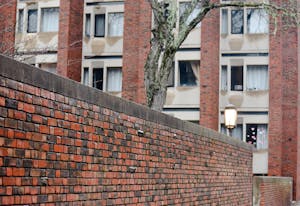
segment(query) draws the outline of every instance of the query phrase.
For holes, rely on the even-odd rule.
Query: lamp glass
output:
[[[232,129],[236,126],[237,118],[237,112],[236,108],[232,105],[233,106],[228,106],[226,107],[224,112],[225,120],[225,125],[228,129]]]

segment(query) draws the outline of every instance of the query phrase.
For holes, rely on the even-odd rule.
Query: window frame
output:
[[[50,32],[59,32],[59,24],[60,12],[60,8],[58,7],[41,7],[40,9],[39,7],[40,13],[40,20],[39,25],[40,23],[39,32],[41,32],[45,33]],[[50,10],[48,9],[57,9],[58,11],[58,20],[57,31],[56,30],[54,31],[44,31],[42,30],[43,26],[43,11],[48,10],[46,9]]]
[[[106,31],[107,33],[106,24],[106,18],[107,20],[106,15],[105,13],[96,13],[98,14],[94,14],[94,37],[97,38],[103,38],[107,36]],[[97,16],[103,16],[104,18],[104,24],[103,29],[104,27],[103,35],[100,35],[96,34],[97,28],[96,24],[97,22],[96,20]]]
[[[37,8],[31,8],[33,9],[28,9],[27,12],[26,17],[27,15],[27,21],[26,25],[27,25],[26,33],[31,34],[38,33],[39,29],[38,27],[39,23],[38,24],[39,20],[39,9]],[[36,29],[33,31],[29,31],[30,26],[29,25],[30,21],[29,20],[29,15],[30,11],[36,11]]]

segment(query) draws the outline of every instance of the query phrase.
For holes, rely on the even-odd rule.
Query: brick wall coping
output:
[[[219,133],[213,130],[199,126],[199,125],[185,121],[183,121],[169,115],[164,114],[160,112],[152,110],[142,105],[127,101],[127,100],[113,96],[95,89],[81,84],[72,80],[68,79],[62,77],[26,64],[11,59],[0,54],[0,76],[1,76],[44,89],[76,99],[107,108],[117,112],[124,113],[128,115],[137,117],[142,119],[160,124],[184,131],[193,133],[200,136],[205,136],[235,146],[251,151],[253,150],[253,146],[243,142]]]
[[[292,184],[293,180],[293,178],[292,177],[288,177],[274,176],[254,176],[253,179],[254,177],[254,182],[259,183],[263,182],[266,183],[275,183],[286,182]]]

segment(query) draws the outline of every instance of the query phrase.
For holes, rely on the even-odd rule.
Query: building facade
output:
[[[276,27],[264,10],[249,8],[224,8],[209,13],[207,18],[192,31],[177,52],[174,61],[174,68],[170,76],[164,112],[184,120],[191,121],[225,133],[224,120],[224,107],[229,104],[234,104],[238,110],[237,126],[233,131],[233,137],[255,145],[253,174],[262,175],[291,176],[294,181],[294,199],[300,200],[300,167],[299,145],[300,139],[299,111],[300,97],[298,54],[298,29],[291,27],[283,30],[284,24],[279,18]],[[53,0],[18,0],[3,2],[0,11],[10,10],[11,17],[3,20],[0,29],[12,28],[1,34],[2,42],[14,42],[7,46],[2,45],[1,52],[14,54],[16,58],[38,67],[81,82],[86,85],[142,104],[146,103],[143,68],[150,46],[152,13],[148,1],[118,0],[69,0],[65,1]],[[178,0],[178,16],[183,12],[188,0]],[[177,29],[180,23],[178,19]],[[9,48],[14,47],[13,51]]]

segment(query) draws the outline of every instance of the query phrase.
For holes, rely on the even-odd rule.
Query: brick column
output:
[[[82,49],[83,15],[84,1],[80,0],[60,0],[60,18],[59,22],[58,53],[58,57],[57,72],[61,75],[77,81],[81,81],[81,69],[82,53]]]
[[[145,104],[146,102],[146,98],[144,82],[144,65],[150,48],[151,28],[151,15],[152,17],[151,9],[149,3],[145,0],[138,1],[132,0],[125,0],[124,25],[124,34],[123,57],[123,72],[122,97],[127,99],[138,103]]]
[[[16,12],[17,0],[0,0],[0,53],[2,53],[9,56],[14,54],[15,35],[16,17]]]
[[[298,40],[298,29],[290,26],[288,29],[283,29],[284,22],[278,22],[276,35],[270,35],[270,86],[269,117],[269,175],[278,175],[293,177],[293,199],[299,201],[300,199],[300,184],[299,180],[300,170],[300,154],[299,111],[299,93],[300,89],[299,80],[299,74],[298,55],[299,51]]]
[[[207,17],[202,21],[201,28],[201,53],[200,76],[200,125],[216,130],[218,130],[219,104],[219,56],[220,58],[219,49],[220,34],[219,27],[219,10],[214,10],[209,13]]]

